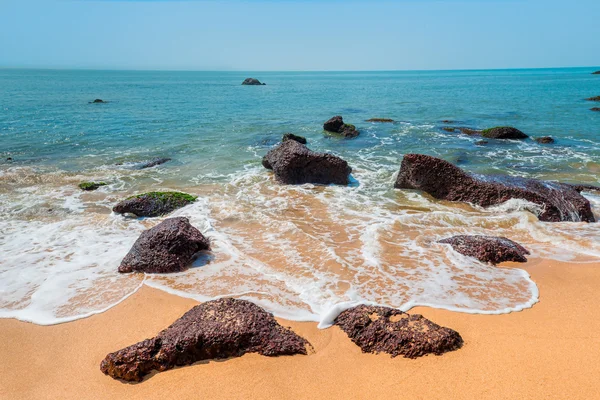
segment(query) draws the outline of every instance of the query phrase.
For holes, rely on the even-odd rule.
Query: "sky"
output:
[[[398,0],[394,1],[322,0],[242,0],[208,1],[128,0],[0,0],[0,67],[180,70],[300,71],[315,70],[419,70],[533,68],[579,66],[600,66],[600,0]]]

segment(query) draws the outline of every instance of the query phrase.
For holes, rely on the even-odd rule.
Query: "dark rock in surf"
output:
[[[108,102],[101,99],[96,99],[94,100],[88,103],[92,104],[95,104],[108,103]]]
[[[302,184],[306,183],[321,184],[332,184],[347,185],[349,182],[349,176],[351,169],[346,161],[332,154],[313,152],[304,145],[294,140],[287,140],[268,152],[263,158],[262,163],[265,168],[273,170],[276,178],[279,182],[287,184]]]
[[[285,133],[282,138],[282,142],[284,142],[288,140],[293,140],[299,143],[303,144],[307,144],[307,141],[305,137],[295,135],[291,133]]]
[[[418,314],[407,314],[399,310],[386,307],[361,305],[344,311],[336,318],[335,322],[364,353],[387,353],[394,357],[401,355],[407,358],[415,358],[430,354],[441,355],[447,352],[456,350],[462,347],[463,341],[459,333],[451,329],[438,325]]]
[[[536,142],[540,144],[551,144],[555,142],[555,141],[552,137],[546,136],[544,137],[540,137],[535,139]]]
[[[154,273],[169,273],[185,271],[190,265],[196,253],[210,249],[210,241],[203,236],[201,232],[190,224],[188,219],[184,217],[176,217],[167,219],[150,229],[143,232],[123,260],[117,270],[121,273],[137,272]]]
[[[143,169],[150,168],[155,166],[160,165],[172,160],[171,158],[158,158],[145,162],[136,165],[136,169]]]
[[[103,373],[117,379],[128,381],[140,381],[153,370],[164,371],[179,366],[190,365],[200,360],[221,359],[241,356],[247,353],[257,353],[264,356],[276,356],[301,354],[306,355],[311,346],[309,342],[289,329],[280,325],[271,314],[249,301],[226,298],[206,302],[194,307],[171,325],[152,339],[148,339],[113,353],[108,354],[99,367]]]
[[[347,138],[353,138],[359,136],[359,131],[357,131],[355,126],[350,124],[345,124],[341,116],[335,116],[330,119],[324,123],[323,128],[327,132],[339,134]]]
[[[485,140],[481,140],[474,143],[476,144],[474,145],[481,146],[488,144],[489,142]]]
[[[460,235],[438,241],[441,243],[451,245],[454,250],[463,255],[475,258],[482,262],[496,264],[507,261],[518,262],[528,262],[525,256],[530,254],[529,251],[517,243],[503,237],[499,237],[472,235]]]
[[[368,122],[385,123],[391,123],[396,122],[392,119],[386,118],[372,118],[365,121]]]
[[[242,83],[242,85],[265,85],[265,83],[262,83],[258,80],[254,78],[246,78]]]
[[[589,201],[582,196],[570,185],[552,182],[506,176],[493,176],[471,175],[450,163],[442,159],[420,154],[406,154],[403,159],[394,187],[400,189],[414,189],[423,191],[438,199],[471,203],[484,207],[500,204],[512,199],[522,199],[540,206],[538,218],[543,221],[555,222],[562,221],[578,221],[591,222],[595,221]]]
[[[78,186],[81,190],[88,191],[94,191],[103,186],[107,186],[107,183],[103,182],[83,182],[78,185]]]
[[[529,136],[514,127],[502,126],[500,127],[496,127],[483,130],[481,133],[482,137],[497,139],[525,139]]]
[[[164,215],[194,202],[196,197],[185,193],[177,192],[150,192],[130,197],[120,202],[113,207],[113,212],[124,214],[133,214],[139,217],[154,217]]]
[[[585,100],[592,101],[600,101],[600,96],[596,96],[588,98]]]

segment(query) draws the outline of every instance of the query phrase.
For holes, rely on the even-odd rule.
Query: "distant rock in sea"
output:
[[[585,100],[592,101],[600,101],[600,96],[596,96],[588,98]]]
[[[347,138],[353,138],[358,136],[359,132],[354,125],[344,123],[342,116],[335,116],[330,119],[323,124],[323,129],[328,132],[339,134]]]
[[[160,165],[172,160],[171,158],[157,158],[152,160],[141,163],[135,166],[136,169],[143,169],[150,168],[155,166]]]
[[[527,258],[525,256],[530,254],[529,251],[517,243],[503,237],[499,237],[472,235],[460,235],[438,241],[441,243],[451,245],[454,250],[461,254],[475,258],[484,263],[490,263],[495,265],[505,261],[520,262],[526,262]]]
[[[306,183],[321,184],[332,184],[347,185],[349,182],[349,176],[351,169],[346,161],[332,154],[313,152],[304,145],[294,140],[287,140],[268,152],[263,158],[262,163],[265,168],[273,170],[276,178],[279,182],[287,184],[302,184]]]
[[[594,222],[595,219],[591,209],[590,202],[570,185],[553,182],[507,176],[495,176],[471,175],[445,160],[422,154],[406,154],[403,159],[394,187],[400,189],[414,189],[423,191],[438,199],[465,202],[485,207],[501,204],[511,199],[521,199],[537,205],[536,213],[541,221],[555,222],[562,221],[573,221]]]
[[[102,186],[104,186],[108,184],[104,182],[83,182],[78,185],[78,186],[81,190],[88,191],[92,191],[96,190]]]
[[[552,137],[547,136],[543,137],[535,138],[535,141],[540,144],[551,144],[555,142],[555,141]]]
[[[598,112],[600,111],[600,107],[594,107],[589,110],[594,111]]]
[[[294,134],[290,133],[285,133],[282,138],[282,142],[284,142],[288,140],[293,140],[299,143],[303,144],[307,144],[307,142],[306,138],[302,136],[298,136]]]
[[[598,71],[596,71],[591,74],[597,75],[600,75],[600,70]]]
[[[355,344],[359,346],[364,353],[389,353],[392,357],[401,356],[408,358],[416,358],[430,354],[441,355],[447,352],[456,350],[462,347],[463,340],[459,333],[449,328],[440,326],[418,314],[408,314],[396,309],[385,307],[365,305],[361,305],[344,311],[335,319],[335,325],[341,328]]]
[[[90,104],[106,103],[108,103],[108,102],[101,99],[96,99],[90,102]]]
[[[391,123],[396,122],[392,119],[384,118],[372,118],[365,121],[367,122],[371,122],[386,123]]]
[[[154,217],[164,215],[194,202],[196,197],[185,193],[177,192],[150,192],[130,197],[120,202],[113,207],[113,212],[124,214],[133,214],[139,217]]]
[[[505,126],[496,127],[482,130],[481,133],[482,137],[497,139],[525,139],[529,136],[518,129],[513,127]]]
[[[262,83],[258,80],[254,78],[246,78],[242,83],[242,85],[267,85],[264,83]]]
[[[210,249],[210,241],[197,229],[190,224],[188,219],[183,217],[176,217],[167,219],[150,229],[143,232],[136,241],[117,269],[121,273],[139,272],[150,273],[171,273],[184,271],[190,266],[196,253]]]
[[[280,325],[271,314],[260,307],[248,301],[229,298],[224,298],[216,300],[209,301],[194,307],[171,325],[152,339],[148,339],[113,353],[108,354],[99,367],[103,373],[117,379],[128,381],[140,381],[153,370],[165,371],[178,366],[190,365],[201,360],[222,359],[241,356],[247,353],[257,353],[264,356],[306,355],[311,347],[309,342],[292,331]]]

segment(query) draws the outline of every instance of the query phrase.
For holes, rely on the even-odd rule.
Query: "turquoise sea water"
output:
[[[444,158],[471,172],[492,173],[596,184],[600,182],[600,113],[589,111],[595,104],[584,99],[600,94],[600,78],[590,68],[480,71],[266,73],[0,70],[0,293],[0,315],[51,324],[99,312],[124,299],[143,284],[200,300],[229,294],[250,299],[287,318],[325,321],[346,304],[369,301],[407,309],[417,303],[469,312],[504,312],[530,306],[537,300],[537,289],[524,270],[489,267],[454,254],[435,240],[457,233],[501,234],[520,241],[533,252],[531,257],[594,261],[600,256],[600,234],[595,224],[538,222],[527,204],[516,202],[489,210],[437,201],[419,193],[392,190],[392,184],[404,153],[424,153]],[[111,206],[122,197],[141,191],[177,189],[201,196],[199,202],[174,214],[187,216],[215,242],[214,254],[187,272],[166,277],[121,276],[115,268],[142,230],[158,223],[158,219],[137,220],[111,214]],[[310,149],[337,153],[351,164],[356,182],[350,187],[280,186],[260,164],[261,158],[287,131],[307,137]],[[532,137],[553,136],[555,144],[490,140],[484,147],[475,144],[480,138],[444,132],[442,120],[454,120],[456,126],[483,128],[501,125],[515,126]],[[321,124],[335,114],[362,131],[359,137],[350,141],[324,134]],[[92,194],[78,191],[76,184],[89,179],[105,180],[109,185]],[[135,170],[135,164],[157,157],[171,157],[172,162],[146,170]],[[241,86],[242,80],[252,75],[268,85]],[[393,124],[367,123],[373,117],[395,119]],[[586,193],[598,215],[600,199]],[[88,104],[97,97],[106,100],[107,104]]]

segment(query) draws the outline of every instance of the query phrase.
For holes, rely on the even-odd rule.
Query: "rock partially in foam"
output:
[[[543,221],[555,222],[562,221],[576,221],[591,222],[595,221],[589,201],[570,185],[552,182],[506,176],[475,176],[469,174],[445,160],[422,154],[406,154],[403,159],[394,187],[400,189],[412,189],[421,190],[438,199],[466,202],[486,207],[503,203],[511,199],[522,199],[541,206],[541,211],[537,218]]]
[[[349,182],[349,176],[351,169],[346,161],[334,155],[327,153],[320,153],[311,151],[304,145],[294,140],[286,140],[266,154],[262,161],[263,166],[268,169],[272,169],[277,180],[286,184],[302,184],[306,183],[321,184],[334,184],[347,185]]]
[[[462,338],[458,332],[438,325],[418,314],[410,315],[399,310],[386,307],[361,305],[341,312],[335,321],[335,325],[339,326],[363,352],[376,353],[385,352],[394,357],[401,355],[407,358],[415,358],[430,354],[441,355],[447,352],[459,349],[463,343]]]
[[[144,169],[149,168],[163,164],[172,160],[171,158],[156,158],[139,164],[134,168],[140,169]]]
[[[204,303],[193,308],[167,328],[154,337],[107,355],[101,364],[101,371],[114,378],[129,381],[140,381],[153,370],[164,371],[178,366],[189,365],[201,360],[218,359],[241,356],[247,353],[256,353],[267,356],[307,354],[308,341],[278,323],[272,315],[251,302],[229,298],[225,298]]]
[[[527,258],[525,256],[531,253],[519,244],[504,237],[499,237],[472,235],[460,235],[441,240],[439,243],[450,244],[455,251],[461,254],[475,258],[482,262],[496,264],[507,261],[520,262],[526,262]]]
[[[197,198],[189,194],[178,192],[149,192],[143,194],[132,196],[120,202],[113,207],[113,212],[124,214],[133,214],[139,217],[154,217],[167,214],[177,209],[193,203]]]
[[[180,272],[188,268],[192,261],[195,254],[201,251],[210,249],[210,241],[197,229],[190,224],[188,219],[184,217],[176,217],[167,219],[150,229],[143,232],[120,264],[118,271],[122,273],[136,272],[155,273],[165,273]]]

